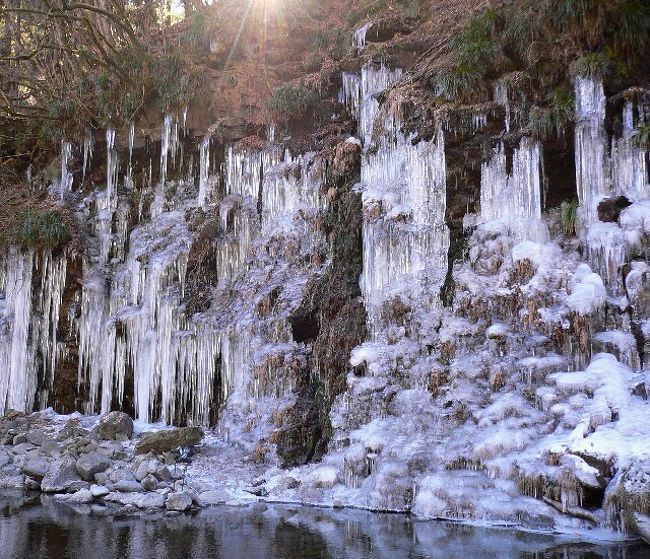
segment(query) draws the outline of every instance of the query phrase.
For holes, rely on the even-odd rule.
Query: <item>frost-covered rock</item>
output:
[[[141,481],[142,488],[146,491],[154,491],[159,487],[159,483],[156,477],[151,474],[146,475]]]
[[[313,486],[319,488],[330,488],[338,483],[338,472],[336,468],[327,466],[323,466],[313,471],[310,475],[310,480]]]
[[[587,265],[582,264],[578,268],[573,278],[574,284],[572,288],[571,293],[567,298],[566,302],[569,308],[574,312],[581,315],[587,315],[599,310],[604,306],[606,299],[606,292],[605,287],[601,278],[598,274],[592,273],[590,269]]]
[[[91,493],[95,498],[99,498],[107,496],[110,492],[109,489],[104,486],[100,485],[93,484],[90,488]]]
[[[70,504],[84,504],[91,503],[94,499],[94,495],[90,489],[82,489],[70,494],[58,494],[54,496],[56,500]]]
[[[143,433],[136,445],[136,454],[144,454],[151,451],[160,453],[174,450],[181,446],[193,446],[199,444],[203,436],[203,430],[199,427],[182,427],[184,428],[168,429],[153,432]]]
[[[127,414],[117,411],[113,411],[102,416],[99,421],[98,428],[98,435],[100,439],[108,440],[122,438],[130,438],[133,433],[133,421]]]
[[[178,492],[171,493],[166,497],[165,504],[165,509],[172,511],[184,512],[192,506],[192,497],[190,493],[186,491]]]
[[[46,459],[39,456],[27,460],[21,469],[22,473],[30,477],[40,481],[47,475],[50,467],[50,462]]]
[[[95,474],[100,473],[106,470],[110,467],[110,462],[104,455],[97,452],[92,452],[87,454],[83,454],[76,462],[77,471],[82,478],[87,481],[93,481],[95,477]]]
[[[66,491],[82,480],[78,472],[74,458],[67,456],[63,456],[52,463],[49,468],[41,483],[41,487],[44,492],[61,492]]]
[[[209,506],[220,505],[225,503],[231,499],[231,495],[227,491],[219,489],[214,489],[210,490],[201,492],[198,496],[198,501],[200,506]]]

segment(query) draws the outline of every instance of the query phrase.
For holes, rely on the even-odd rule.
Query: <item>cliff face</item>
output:
[[[235,38],[217,34],[202,89],[185,113],[163,115],[160,128],[146,114],[130,130],[87,135],[79,146],[63,142],[59,172],[42,198],[80,231],[71,243],[11,242],[3,258],[0,348],[0,409],[98,413],[120,408],[141,421],[215,426],[206,451],[190,468],[193,478],[246,486],[259,476],[270,498],[391,510],[410,510],[423,517],[494,521],[547,530],[600,525],[643,533],[648,522],[648,379],[645,371],[648,329],[648,151],[643,139],[649,110],[644,63],[629,57],[625,72],[605,70],[580,50],[583,28],[576,23],[571,35],[557,22],[536,29],[543,5],[558,10],[557,3],[479,3],[445,1],[361,3],[345,19],[339,2],[303,7],[313,18],[278,20],[256,11],[231,50]],[[516,50],[508,12],[532,20],[527,53]],[[32,226],[55,240],[58,221],[43,211]],[[594,50],[619,43],[591,28],[585,42]],[[572,65],[573,76],[549,69],[550,63]],[[564,51],[534,51],[563,39]],[[342,49],[336,29],[353,28]]]

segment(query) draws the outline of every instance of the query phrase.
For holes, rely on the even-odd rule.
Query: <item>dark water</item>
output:
[[[603,559],[650,559],[650,548],[638,542],[609,544],[573,543],[551,537],[493,529],[482,529],[452,524],[414,521],[405,516],[383,515],[353,511],[337,511],[285,506],[272,507],[264,513],[256,513],[249,509],[218,508],[203,511],[193,516],[165,517],[157,514],[125,518],[111,518],[99,507],[72,507],[15,493],[0,495],[0,558],[5,559],[351,559]]]

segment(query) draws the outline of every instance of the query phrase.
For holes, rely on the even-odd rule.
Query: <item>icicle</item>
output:
[[[650,184],[648,180],[647,155],[646,151],[634,145],[633,141],[634,125],[634,104],[628,101],[623,108],[623,136],[618,140],[612,140],[611,161],[612,186],[616,195],[622,195],[634,202],[650,196]]]
[[[359,115],[361,100],[361,79],[357,74],[345,72],[342,75],[342,88],[339,94],[339,102],[344,105],[355,119],[359,119]]]
[[[164,184],[166,181],[168,166],[168,156],[171,148],[172,126],[173,120],[171,116],[166,114],[163,120],[163,126],[161,132],[161,145],[160,168],[160,183]]]
[[[174,122],[171,115],[165,114],[161,134],[160,176],[160,180],[154,191],[154,197],[150,208],[151,218],[153,219],[161,215],[164,209],[165,203],[165,193],[170,152],[172,152],[174,159],[177,139],[174,132]]]
[[[510,105],[507,84],[500,82],[495,85],[494,90],[494,101],[505,109],[505,129],[506,133],[510,133],[511,121],[511,109]]]
[[[131,123],[129,130],[129,138],[128,142],[129,156],[129,166],[131,166],[132,160],[133,150],[135,142],[135,127],[134,123]]]
[[[115,148],[115,130],[109,129],[106,132],[106,142],[107,162],[106,179],[107,183],[106,190],[106,197],[111,208],[114,208],[117,198],[118,163],[117,152]]]
[[[201,143],[199,147],[199,184],[197,204],[198,207],[204,207],[209,200],[211,194],[210,189],[211,186],[209,181],[210,159],[210,137],[206,136]]]
[[[72,191],[73,179],[73,174],[67,169],[72,155],[72,145],[69,141],[62,140],[61,145],[61,173],[59,186],[60,194],[60,200],[63,201],[65,193]]]
[[[364,49],[366,45],[367,34],[369,30],[373,25],[371,21],[355,31],[353,35],[352,42],[352,46],[357,49],[360,50]]]
[[[84,131],[83,150],[83,159],[82,178],[82,182],[85,181],[86,174],[90,167],[92,161],[94,146],[94,138],[92,129],[86,127]]]

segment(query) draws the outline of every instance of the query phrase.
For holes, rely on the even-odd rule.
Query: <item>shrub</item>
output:
[[[397,0],[397,4],[406,17],[413,19],[419,17],[421,10],[422,4],[422,0]]]
[[[70,230],[68,226],[60,212],[56,210],[51,210],[41,213],[31,207],[23,210],[17,233],[18,240],[24,245],[48,248],[54,250],[60,247],[70,241],[72,237]]]
[[[646,1],[642,0],[628,0],[623,2],[619,10],[618,24],[614,36],[614,45],[617,52],[629,59],[643,51],[648,44],[650,35],[650,7]]]
[[[613,62],[609,56],[603,52],[597,52],[582,55],[571,63],[570,68],[571,75],[576,76],[603,78],[609,74],[612,69]]]
[[[486,70],[484,67],[458,64],[460,65],[440,70],[434,77],[434,86],[436,94],[449,100],[459,99],[467,97],[484,87],[484,78],[486,74]]]
[[[175,49],[165,53],[153,62],[153,76],[154,86],[158,96],[158,102],[162,110],[166,111],[187,105],[193,96],[196,90],[201,84],[201,75],[191,61],[183,55],[182,51]]]
[[[562,202],[561,207],[560,222],[563,233],[567,236],[575,236],[577,232],[578,204],[577,200],[573,200],[566,202]]]
[[[632,144],[639,148],[646,150],[650,150],[650,122],[646,121],[638,124],[634,131],[632,138]]]
[[[267,101],[267,108],[274,116],[280,120],[286,121],[296,117],[304,115],[307,111],[314,107],[320,98],[317,92],[301,83],[302,84],[284,84],[278,87]]]
[[[481,13],[473,16],[458,35],[452,41],[452,47],[457,61],[462,65],[475,65],[487,66],[497,57],[501,55],[501,47],[495,38],[499,19],[499,14],[495,10],[489,9]]]

